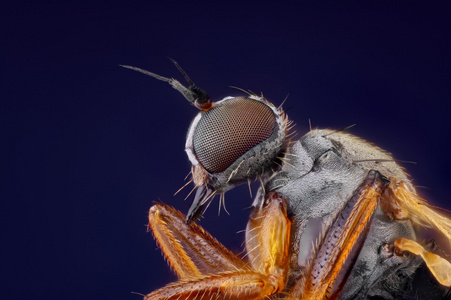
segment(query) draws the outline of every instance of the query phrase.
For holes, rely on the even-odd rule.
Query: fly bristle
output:
[[[281,158],[282,163],[283,161],[284,166],[285,164],[293,168],[295,168],[294,165],[288,162],[290,160],[287,158]]]
[[[234,86],[229,86],[229,87],[240,91],[245,93],[250,96],[255,95],[250,92],[245,90],[245,89]]]
[[[276,161],[274,161],[274,165],[275,163],[279,168],[283,168],[281,167],[283,166]],[[279,159],[283,162],[281,158],[280,157],[276,157]]]
[[[248,183],[248,187],[251,199],[253,197],[252,192],[251,186],[251,182],[250,178],[248,178],[247,183]],[[273,169],[272,171],[274,172]]]
[[[133,294],[138,295],[142,297],[146,297],[148,295],[137,292],[131,292],[131,294]]]
[[[193,179],[191,179],[186,183],[174,193],[174,197],[176,195],[187,186],[192,182],[193,182]]]
[[[285,156],[289,156],[298,157],[298,155],[288,152],[284,152],[283,155]]]
[[[184,199],[185,200],[187,200],[193,192],[198,186],[199,185],[194,185],[194,187],[192,189],[187,195]]]
[[[221,202],[222,204],[222,206],[225,212],[229,215],[230,215],[230,214],[227,209],[225,203],[225,193],[221,193],[220,196],[220,203],[219,207],[221,207]]]
[[[356,124],[352,124],[352,125],[347,126],[343,128],[337,129],[339,130],[334,130],[327,134],[323,135],[323,137],[329,136],[337,133],[344,132],[355,126],[356,126]]]

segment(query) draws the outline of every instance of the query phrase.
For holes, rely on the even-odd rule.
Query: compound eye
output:
[[[249,98],[239,97],[224,100],[218,103],[203,114],[195,128],[193,136],[193,150],[199,162],[208,172],[213,173],[222,172],[234,163],[238,158],[257,145],[271,137],[277,129],[276,114],[269,106],[262,101]]]

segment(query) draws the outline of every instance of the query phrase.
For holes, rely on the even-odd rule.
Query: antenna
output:
[[[193,105],[198,109],[206,111],[212,108],[213,104],[211,99],[206,92],[197,86],[190,78],[187,74],[174,59],[170,58],[172,62],[184,77],[189,84],[188,88],[186,87],[177,80],[173,78],[168,78],[154,73],[137,67],[126,65],[119,65],[122,67],[136,71],[152,77],[156,79],[161,81],[168,82],[172,87],[178,91]]]

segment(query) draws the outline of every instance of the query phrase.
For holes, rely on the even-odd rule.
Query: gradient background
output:
[[[0,9],[1,55],[1,76],[2,167],[0,223],[1,227],[0,298],[5,299],[142,299],[130,292],[147,293],[175,279],[169,270],[146,227],[147,212],[153,201],[161,200],[186,213],[191,201],[182,201],[189,189],[174,197],[174,192],[182,186],[190,165],[184,152],[185,135],[190,121],[197,112],[174,90],[165,83],[122,68],[117,64],[130,64],[167,76],[182,79],[166,56],[175,58],[194,80],[215,99],[243,94],[227,86],[232,85],[262,93],[277,105],[291,92],[285,108],[296,123],[299,138],[308,130],[308,118],[315,127],[341,128],[356,123],[350,131],[393,153],[396,159],[418,162],[404,165],[421,188],[419,192],[434,204],[450,209],[450,142],[449,103],[451,96],[451,63],[450,54],[451,10],[442,2],[385,1],[379,0],[346,5],[324,0],[321,4],[280,2],[246,4],[228,1],[217,4],[207,2],[177,1],[110,2],[101,4],[49,1],[16,1],[14,5],[2,4]],[[227,207],[231,214],[217,215],[217,203],[212,205],[201,223],[216,237],[234,251],[240,252],[244,235],[235,232],[244,229],[251,202],[246,185],[226,194]]]

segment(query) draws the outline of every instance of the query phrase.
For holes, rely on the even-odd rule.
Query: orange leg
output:
[[[366,235],[366,230],[380,198],[382,193],[387,185],[387,181],[383,179],[380,173],[372,171],[367,178],[344,208],[330,227],[319,245],[309,268],[304,276],[303,280],[298,281],[290,293],[290,299],[326,299],[335,298],[342,288],[345,282],[345,274],[347,269],[346,264],[351,255],[357,253],[362,244],[362,240]]]
[[[414,241],[404,238],[399,238],[394,242],[395,251],[399,252],[403,252],[407,251],[417,255],[421,256],[425,262],[428,268],[440,284],[441,284],[447,287],[451,287],[451,263],[445,259],[436,254],[429,252],[422,246]]]
[[[381,206],[388,215],[393,219],[409,219],[413,222],[422,226],[435,228],[444,235],[446,239],[451,243],[451,219],[433,210],[424,199],[419,197],[408,183],[391,178],[391,182],[389,186],[382,197]],[[395,248],[399,252],[407,251],[422,257],[428,268],[440,284],[451,288],[451,263],[438,255],[427,251],[419,244],[409,239],[401,238],[394,242]]]
[[[186,224],[184,215],[176,210],[164,204],[156,204],[149,210],[149,224],[156,239],[169,263],[179,277],[179,281],[170,284],[147,295],[145,300],[156,299],[260,299],[284,290],[288,255],[290,222],[286,216],[286,201],[272,195],[262,209],[253,212],[248,230],[247,248],[252,248],[249,254],[251,258],[251,264],[245,262],[229,251],[221,244],[198,225],[194,223]]]
[[[186,224],[184,215],[180,212],[171,207],[164,204],[156,204],[150,208],[149,215],[149,225],[155,238],[168,262],[180,279],[196,279],[208,274],[216,274],[220,272],[231,272],[239,270],[245,271],[249,270],[246,264],[239,258],[227,249],[200,226],[193,222]]]

